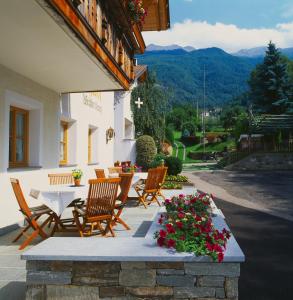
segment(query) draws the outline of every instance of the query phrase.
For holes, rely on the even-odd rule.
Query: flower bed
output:
[[[226,243],[230,236],[230,232],[225,229],[221,231],[215,229],[212,223],[210,201],[212,196],[204,193],[197,193],[194,195],[180,195],[171,199],[167,199],[164,204],[166,208],[166,214],[162,214],[159,221],[163,228],[155,233],[155,237],[159,246],[162,247],[174,248],[179,252],[192,252],[197,256],[209,255],[214,261],[222,262],[224,257],[224,251],[226,247]]]
[[[185,182],[189,182],[188,177],[181,175],[167,175],[165,179],[166,181],[175,182],[183,183]]]
[[[169,182],[165,181],[162,186],[163,189],[182,189],[182,184],[174,182]]]

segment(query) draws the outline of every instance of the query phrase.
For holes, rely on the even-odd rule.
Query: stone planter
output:
[[[209,256],[196,257],[190,253],[178,253],[172,250],[158,247],[152,237],[158,226],[155,219],[145,238],[125,238],[105,239],[87,238],[51,238],[30,249],[22,255],[22,259],[27,260],[27,287],[26,299],[103,299],[107,300],[172,299],[196,300],[208,298],[209,300],[224,299],[234,300],[238,299],[238,281],[240,274],[240,263],[244,261],[244,256],[233,235],[228,241],[223,263],[212,262]],[[224,227],[228,229],[227,225],[221,215],[217,214],[213,219],[216,228],[220,229]]]

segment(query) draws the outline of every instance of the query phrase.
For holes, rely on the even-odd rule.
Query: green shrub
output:
[[[170,143],[172,145],[174,145],[174,136],[173,131],[170,127],[166,127],[165,132],[165,137],[166,141]]]
[[[146,135],[143,135],[138,138],[136,142],[136,163],[137,165],[142,167],[144,169],[142,170],[147,170],[154,159],[157,153],[157,150],[154,139],[150,136]]]
[[[164,154],[160,153],[156,155],[153,161],[149,164],[149,168],[155,168],[161,165],[161,161],[164,160],[165,162],[166,156]]]
[[[173,157],[166,157],[165,162],[165,164],[168,168],[168,175],[177,175],[182,172],[182,162],[179,158]]]

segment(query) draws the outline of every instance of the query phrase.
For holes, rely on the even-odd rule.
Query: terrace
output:
[[[158,218],[166,209],[155,204],[150,205],[148,209],[136,205],[137,199],[131,198],[123,212],[123,220],[130,226],[131,230],[126,230],[120,225],[115,227],[116,238],[91,237],[87,238],[80,238],[76,232],[57,233],[55,237],[43,241],[36,239],[32,245],[22,251],[18,251],[19,243],[11,245],[11,240],[17,232],[1,237],[0,257],[1,263],[0,274],[1,282],[0,297],[23,299],[25,291],[25,280],[29,287],[25,299],[34,299],[47,293],[47,299],[56,299],[53,297],[81,297],[85,295],[86,299],[90,297],[113,299],[114,295],[124,299],[126,293],[136,299],[142,296],[154,296],[153,292],[159,297],[189,298],[221,296],[221,297],[236,296],[238,292],[237,283],[240,273],[240,263],[244,261],[244,256],[233,235],[228,241],[223,263],[216,263],[206,256],[195,256],[191,253],[177,253],[167,248],[158,247],[153,237],[154,233],[160,229]],[[212,202],[213,222],[218,230],[228,227],[222,213]],[[180,193],[193,194],[197,190],[192,186],[185,186],[182,191],[174,190],[164,190],[164,195],[169,198]],[[130,198],[135,196],[132,188],[129,193]],[[27,260],[26,271],[24,260]],[[85,266],[88,271],[85,275]],[[133,276],[128,275],[130,270]],[[56,263],[59,267],[55,270]],[[217,278],[217,282],[212,281]]]

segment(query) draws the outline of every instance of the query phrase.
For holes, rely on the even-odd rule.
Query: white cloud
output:
[[[198,21],[186,20],[181,23],[175,23],[173,27],[168,31],[158,32],[148,32],[144,33],[146,44],[155,43],[153,44],[163,45],[178,44],[184,46],[192,46],[196,48],[218,47],[230,52],[234,52],[242,49],[263,46],[267,44],[271,40],[281,48],[293,46],[293,23],[285,23],[279,24],[274,28],[268,28],[252,29],[240,28],[235,25],[219,23],[211,24],[204,21]]]

